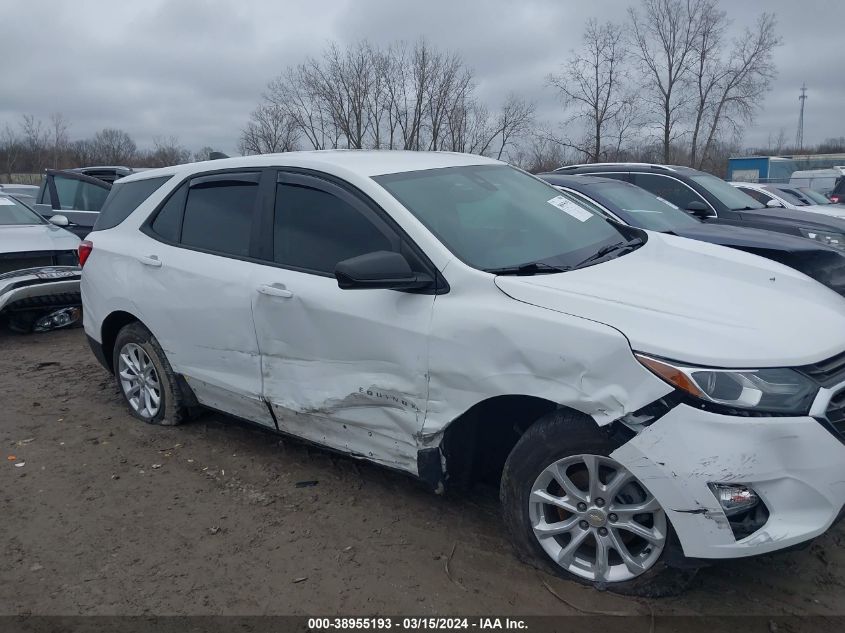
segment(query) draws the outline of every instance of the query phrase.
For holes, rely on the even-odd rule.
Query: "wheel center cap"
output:
[[[587,512],[585,517],[588,523],[593,527],[601,527],[605,524],[606,520],[606,514],[601,510],[597,508],[590,508]]]

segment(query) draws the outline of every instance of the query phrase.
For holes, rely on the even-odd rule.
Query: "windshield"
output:
[[[623,219],[632,225],[641,228],[663,232],[692,227],[698,225],[699,221],[666,200],[638,187],[621,183],[598,183],[589,186],[588,191],[593,191],[597,194],[607,199],[627,214]]]
[[[0,225],[23,225],[44,224],[45,222],[41,217],[27,207],[27,206],[8,196],[0,195]]]
[[[719,178],[708,174],[692,175],[692,179],[703,187],[712,195],[731,210],[760,209],[765,207],[753,198]]]
[[[822,194],[811,189],[806,187],[800,187],[798,188],[804,196],[812,201],[812,204],[818,205],[822,205],[833,204],[830,200]]]
[[[628,237],[612,224],[563,196],[551,186],[525,173],[505,165],[482,165],[444,168],[384,175],[373,178],[410,211],[454,254],[469,265],[482,270],[502,269],[535,262],[564,267],[577,264],[606,247],[626,241]]]

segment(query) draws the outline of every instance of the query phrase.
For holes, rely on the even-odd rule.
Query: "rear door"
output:
[[[269,230],[265,231],[267,264],[258,268],[253,295],[253,312],[262,360],[265,398],[271,404],[281,430],[344,451],[362,455],[388,465],[416,472],[417,436],[423,426],[427,401],[428,339],[435,295],[379,289],[340,290],[333,273],[336,264],[344,259],[380,250],[402,252],[415,270],[431,272],[423,257],[380,210],[340,185],[311,175],[281,172],[275,187],[275,203],[269,211]]]
[[[48,219],[54,215],[60,214],[66,216],[71,223],[67,228],[81,237],[85,238],[94,225],[111,188],[111,184],[76,172],[63,170],[47,170],[44,182],[39,193],[36,209],[41,215]]]
[[[259,198],[261,170],[199,174],[176,188],[142,227],[142,234],[134,234],[128,245],[132,250],[126,270],[114,272],[125,277],[142,312],[142,319],[158,339],[175,371],[183,375],[202,404],[274,428],[275,424],[261,394],[261,362],[253,323],[252,304],[256,286],[253,258],[258,233],[256,219],[261,206]]]

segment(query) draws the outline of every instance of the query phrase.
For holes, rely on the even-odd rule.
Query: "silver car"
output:
[[[14,330],[23,332],[47,330],[67,326],[79,320],[81,303],[79,285],[81,272],[78,266],[77,248],[80,241],[78,237],[57,225],[68,224],[67,218],[56,214],[49,223],[25,204],[11,196],[0,193],[0,320]]]

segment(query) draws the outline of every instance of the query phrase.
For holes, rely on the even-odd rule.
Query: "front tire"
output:
[[[664,563],[666,549],[679,547],[665,512],[651,493],[623,466],[609,456],[616,447],[606,434],[587,415],[567,410],[557,410],[546,415],[529,427],[514,447],[505,464],[500,493],[506,526],[520,558],[534,562],[540,560],[555,573],[585,584],[626,594],[654,597],[679,593],[688,585],[695,570],[671,568]]]
[[[148,329],[138,322],[133,322],[123,327],[116,337],[113,355],[113,368],[118,387],[131,414],[141,420],[148,423],[168,426],[180,424],[189,417],[189,409],[185,395],[163,351],[155,338]]]

